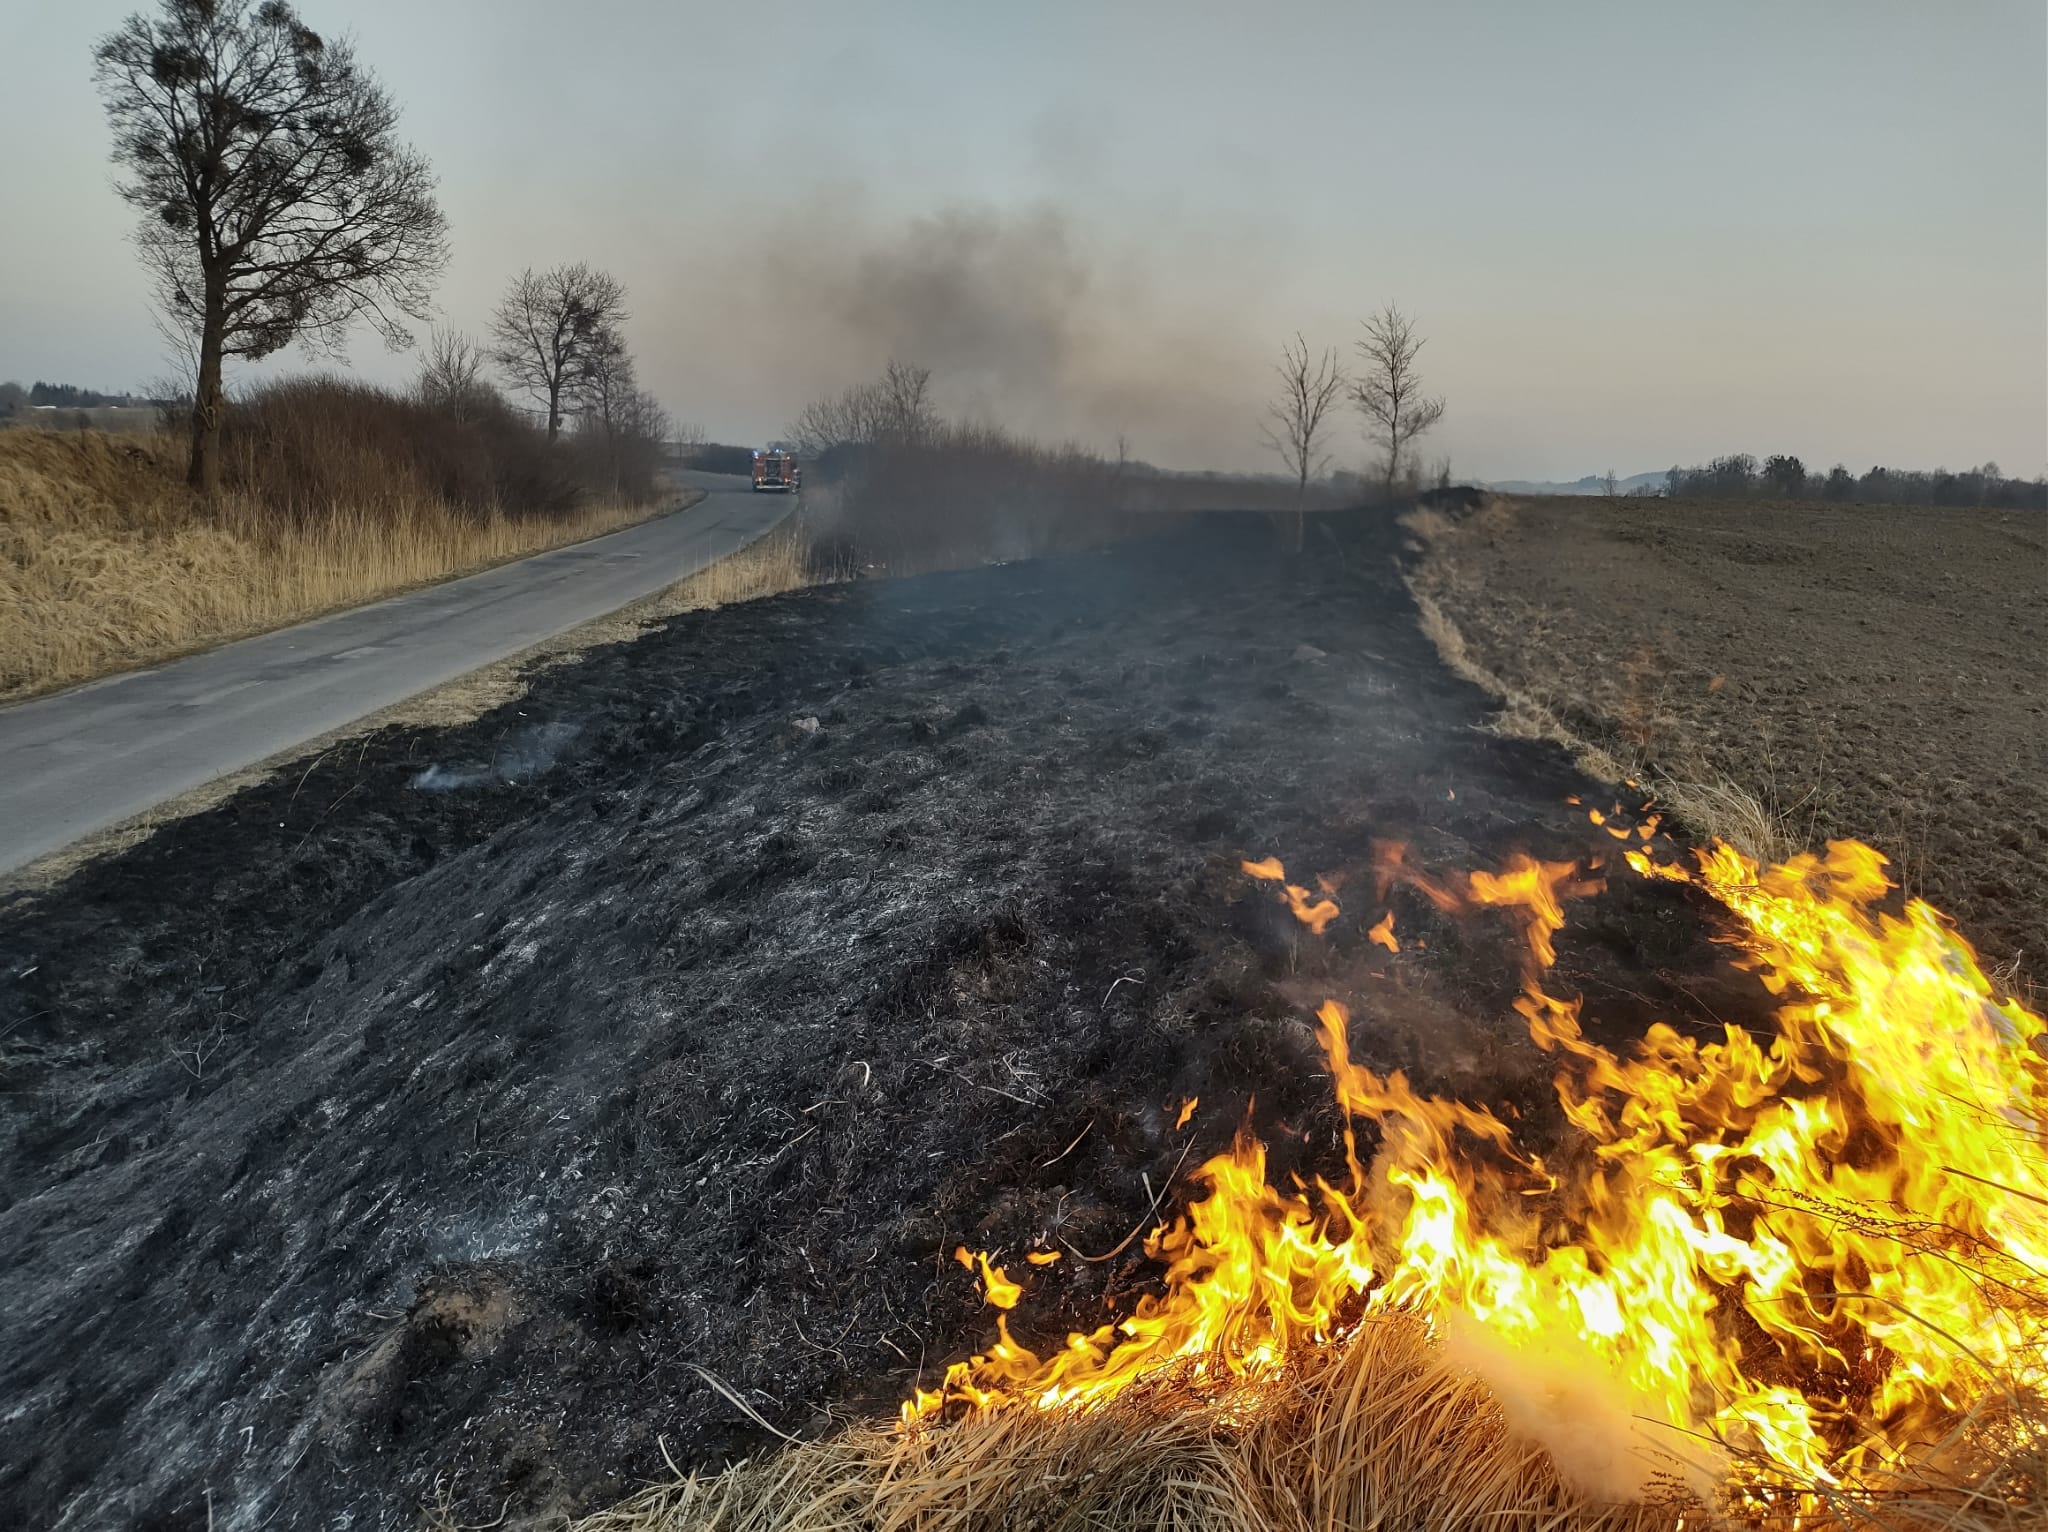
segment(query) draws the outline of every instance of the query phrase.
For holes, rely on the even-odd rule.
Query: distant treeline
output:
[[[49,407],[71,409],[149,405],[155,402],[126,394],[107,393],[68,384],[50,383],[38,380],[25,389],[17,382],[0,382],[0,415],[22,407]]]
[[[1899,470],[1876,465],[1859,477],[1839,463],[1825,473],[1810,471],[1797,456],[1775,455],[1760,461],[1749,454],[1731,454],[1691,468],[1673,466],[1666,474],[1664,494],[1670,497],[1813,499],[1846,502],[2048,508],[2048,482],[2006,477],[1993,461],[1961,472]]]
[[[710,473],[741,475],[751,475],[753,448],[722,443],[698,443],[685,445],[679,455],[683,466]]]

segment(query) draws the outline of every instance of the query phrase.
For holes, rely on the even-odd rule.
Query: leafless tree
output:
[[[598,335],[577,380],[569,407],[585,420],[594,423],[607,433],[612,432],[618,412],[637,387],[636,369],[618,331],[612,330]]]
[[[1605,495],[1609,497],[1617,496],[1619,480],[1614,470],[1610,469],[1606,473],[1602,480]]]
[[[1412,319],[1390,304],[1364,322],[1365,336],[1356,344],[1365,367],[1351,389],[1353,400],[1365,418],[1368,438],[1386,449],[1385,480],[1388,495],[1394,494],[1405,451],[1440,420],[1446,407],[1442,399],[1425,395],[1415,360],[1425,340],[1415,334]]]
[[[930,369],[891,360],[887,365],[881,382],[882,404],[878,439],[905,444],[919,444],[930,438],[938,428],[939,418],[930,396]]]
[[[671,435],[677,429],[671,416],[651,393],[634,387],[621,394],[612,404],[611,443],[615,490],[643,499],[655,492],[657,474]]]
[[[489,356],[474,340],[458,331],[437,329],[430,332],[415,388],[421,400],[440,409],[459,422],[473,419],[494,395],[484,375]]]
[[[833,396],[810,403],[789,427],[787,433],[804,455],[813,456],[840,445],[915,445],[930,441],[941,424],[930,398],[930,369],[891,360],[879,380],[854,385]]]
[[[1297,482],[1296,505],[1287,524],[1287,543],[1291,550],[1300,551],[1303,539],[1303,511],[1308,481],[1327,470],[1331,455],[1323,448],[1327,416],[1347,386],[1334,350],[1326,348],[1319,359],[1313,361],[1305,340],[1298,332],[1291,342],[1283,343],[1282,361],[1274,366],[1282,386],[1267,410],[1267,424],[1261,428],[1264,440],[1281,458]]]
[[[576,382],[573,402],[583,432],[598,442],[604,455],[614,494],[620,493],[623,471],[623,449],[630,427],[640,424],[639,410],[643,396],[639,392],[633,361],[617,331],[611,330],[599,335]],[[659,442],[662,433],[657,431],[654,438]]]
[[[557,440],[563,421],[607,347],[615,345],[626,317],[624,286],[614,278],[579,261],[539,273],[528,268],[513,280],[492,317],[493,357],[513,385],[545,407],[549,442]]]
[[[329,42],[305,25],[284,0],[164,0],[160,16],[134,15],[94,47],[95,76],[112,125],[123,198],[145,215],[136,238],[170,324],[197,339],[189,482],[208,495],[218,488],[225,357],[265,357],[296,339],[338,351],[352,322],[367,318],[394,347],[411,343],[401,318],[422,319],[446,257],[445,228],[426,161],[396,138],[397,110],[346,41]]]

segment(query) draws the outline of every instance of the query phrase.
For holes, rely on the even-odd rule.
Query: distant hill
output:
[[[1534,481],[1516,480],[1491,482],[1486,487],[1497,491],[1530,495],[1601,495],[1605,493],[1604,476],[1590,475],[1574,481]],[[1660,470],[1617,479],[1617,494],[1628,494],[1640,489],[1661,491],[1665,484],[1666,472]]]

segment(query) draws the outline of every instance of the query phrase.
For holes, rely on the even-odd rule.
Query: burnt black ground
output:
[[[530,696],[459,730],[384,732],[279,777],[0,913],[0,1525],[100,1528],[267,1528],[412,1527],[440,1492],[469,1520],[521,1525],[609,1500],[675,1463],[708,1467],[773,1444],[693,1369],[715,1372],[786,1431],[893,1406],[916,1376],[988,1338],[972,1285],[947,1255],[961,1241],[1018,1255],[1035,1238],[1104,1252],[1141,1221],[1153,1186],[1223,1145],[1248,1112],[1282,1168],[1330,1154],[1334,1128],[1308,1013],[1326,993],[1349,999],[1362,1060],[1540,1120],[1551,1074],[1509,1011],[1520,953],[1506,918],[1456,923],[1396,890],[1397,958],[1364,941],[1381,908],[1359,875],[1328,938],[1309,938],[1237,864],[1276,853],[1297,873],[1362,874],[1380,838],[1439,871],[1493,865],[1516,848],[1561,860],[1612,849],[1566,798],[1591,789],[1554,750],[1482,734],[1486,700],[1446,674],[1416,631],[1383,525],[1353,524],[1292,563],[1272,556],[1263,526],[1225,520],[1110,554],[815,591],[700,615],[538,678]],[[1573,909],[1557,973],[1613,1034],[1760,1015],[1761,997],[1713,942],[1714,915],[1685,890],[1623,876]],[[1044,1339],[1128,1301],[1147,1274],[1135,1243],[1122,1259],[1034,1271],[1018,1333]]]

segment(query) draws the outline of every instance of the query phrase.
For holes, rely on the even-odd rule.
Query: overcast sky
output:
[[[301,0],[315,29],[349,33],[403,108],[403,131],[435,164],[454,251],[440,297],[447,324],[481,332],[496,294],[517,268],[584,258],[629,284],[642,375],[672,410],[730,441],[773,436],[811,395],[876,370],[893,353],[931,365],[950,409],[992,417],[1181,466],[1259,465],[1258,407],[1282,336],[1349,347],[1361,314],[1391,299],[1419,317],[1426,377],[1450,408],[1427,452],[1481,478],[1645,471],[1735,450],[1799,452],[1811,464],[2000,465],[2029,476],[2048,466],[2048,13],[2040,0],[1735,4],[1171,3],[691,4],[660,0]],[[0,159],[0,376],[130,388],[166,370],[113,178],[88,52],[134,0],[7,1],[0,77],[10,148]],[[350,351],[359,375],[397,382],[412,369],[366,334]],[[1348,422],[1343,457],[1366,455]]]

